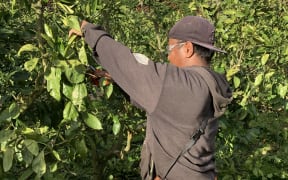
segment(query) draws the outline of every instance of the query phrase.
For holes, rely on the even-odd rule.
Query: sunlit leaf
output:
[[[54,98],[59,101],[60,101],[61,97],[60,89],[61,73],[61,69],[52,67],[51,70],[50,74],[47,76],[45,76],[45,77],[47,81],[47,90],[53,98]]]
[[[285,98],[287,93],[288,87],[286,84],[285,86],[281,84],[278,86],[278,92],[281,98]]]
[[[88,113],[83,115],[84,121],[88,127],[92,128],[93,129],[100,130],[102,129],[102,125],[100,121],[95,115]]]
[[[9,1],[11,2],[11,11],[14,12],[14,8],[16,4],[16,0]]]
[[[106,87],[105,88],[105,93],[107,98],[110,98],[111,94],[112,96],[113,90],[113,84],[111,83]]]
[[[270,80],[270,78],[276,73],[274,71],[270,71],[272,72],[267,72],[269,73],[265,74],[265,80]]]
[[[79,58],[82,63],[86,65],[88,64],[88,62],[86,52],[84,44],[80,49],[79,52]]]
[[[46,34],[49,38],[54,39],[52,31],[50,27],[45,23],[44,25],[44,29]]]
[[[41,34],[41,37],[46,40],[46,41],[51,48],[54,48],[55,44],[54,45],[55,41],[54,43],[55,40],[50,38],[45,34]]]
[[[244,107],[247,103],[248,99],[250,96],[251,91],[249,91],[245,94],[244,95],[240,103],[240,105]]]
[[[74,14],[74,12],[72,8],[67,5],[63,4],[59,2],[56,3],[59,8],[66,14]]]
[[[22,134],[30,134],[34,133],[34,130],[30,128],[27,127],[22,130]]]
[[[14,119],[18,117],[20,113],[20,109],[18,104],[16,103],[12,103],[9,108],[9,112],[12,118]]]
[[[41,151],[38,155],[33,161],[32,164],[32,168],[35,173],[40,176],[43,176],[41,175],[45,174],[46,170],[46,164],[44,155],[44,151]]]
[[[54,63],[56,67],[58,67],[64,70],[67,68],[73,68],[77,66],[82,65],[80,61],[77,59],[72,59],[68,60],[59,60]]]
[[[52,152],[55,158],[59,161],[61,161],[61,159],[59,153],[57,151],[53,150]]]
[[[121,124],[120,124],[118,116],[114,116],[113,119],[113,128],[112,128],[114,135],[116,135],[120,132],[121,126]]]
[[[233,79],[234,87],[237,88],[238,88],[241,82],[240,78],[239,78],[236,76],[234,76]]]
[[[47,126],[43,126],[41,127],[36,129],[37,131],[37,133],[42,134],[44,134],[48,132],[49,131],[49,127]]]
[[[231,79],[233,76],[234,75],[240,71],[240,67],[236,65],[234,66],[227,71],[226,77],[228,81],[231,80]]]
[[[74,87],[75,86],[66,85],[68,84],[63,83],[63,90],[62,91],[63,93],[68,99],[72,100],[73,99],[72,94]]]
[[[287,24],[288,22],[288,15],[284,16],[283,17],[284,20]]]
[[[3,153],[3,168],[4,172],[6,172],[10,170],[12,166],[13,162],[14,152],[13,148],[9,147],[7,147],[5,151]]]
[[[31,44],[27,44],[23,46],[22,46],[18,52],[18,56],[20,56],[22,52],[26,52],[29,51],[27,52],[35,51],[39,51],[39,49],[35,46]]]
[[[131,147],[132,133],[129,131],[127,131],[127,140],[126,144],[127,142],[125,149],[124,147],[124,151],[128,152],[129,151]]]
[[[76,108],[75,107],[70,100],[65,106],[63,113],[63,118],[69,120],[73,120],[77,118],[78,117],[78,113]]]
[[[56,163],[52,163],[49,167],[50,169],[50,173],[51,171],[52,173],[57,171],[58,167],[58,162],[54,162]]]
[[[25,70],[29,71],[30,72],[35,69],[36,66],[39,60],[39,58],[34,58],[30,60],[25,62],[24,66]]]
[[[269,54],[264,54],[261,59],[261,64],[264,65],[266,64],[269,58]]]
[[[74,105],[79,105],[83,102],[83,98],[87,96],[87,89],[85,84],[83,83],[79,84],[77,84],[75,85],[73,90],[72,93],[72,101]]]
[[[63,56],[66,58],[68,58],[71,54],[70,52],[67,56],[67,53],[70,49],[72,45],[72,44],[78,36],[77,35],[73,35],[69,37],[68,45],[65,47],[64,54]]]
[[[65,74],[69,82],[74,83],[79,83],[84,81],[85,77],[85,67],[83,66],[77,66],[73,68],[68,68],[65,70]]]
[[[257,86],[258,86],[262,83],[263,79],[263,74],[262,73],[258,75],[257,75],[255,79],[254,85]]]
[[[77,16],[69,16],[63,19],[63,21],[64,25],[69,27],[70,29],[74,29],[80,32],[81,32],[80,23]]]

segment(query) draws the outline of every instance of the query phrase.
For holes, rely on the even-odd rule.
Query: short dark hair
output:
[[[214,54],[214,51],[209,49],[193,43],[192,42],[194,50],[196,54],[198,54],[201,58],[205,59],[208,63],[210,63],[212,58]]]

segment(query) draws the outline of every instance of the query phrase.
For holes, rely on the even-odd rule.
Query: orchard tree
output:
[[[167,43],[167,32],[177,20],[186,15],[197,15],[206,17],[215,24],[217,45],[227,51],[227,55],[216,55],[212,67],[218,72],[225,73],[234,91],[234,100],[226,113],[220,120],[220,125],[217,141],[216,161],[220,179],[284,179],[288,177],[288,160],[287,156],[288,148],[287,92],[288,88],[287,76],[288,43],[286,30],[288,26],[287,2],[283,0],[237,1],[233,0],[221,1],[209,1],[204,0],[196,2],[186,0],[160,1],[142,0],[136,1],[128,0],[13,0],[0,0],[0,33],[1,60],[0,83],[0,179],[140,179],[138,167],[141,147],[145,134],[145,113],[131,105],[129,98],[113,81],[97,63],[82,38],[74,36],[68,38],[68,33],[71,28],[80,29],[79,22],[84,19],[103,26],[115,39],[130,47],[132,51],[142,53],[155,61],[166,62],[165,47]]]

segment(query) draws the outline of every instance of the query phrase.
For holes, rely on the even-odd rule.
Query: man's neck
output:
[[[199,57],[200,56],[191,56],[191,57],[185,60],[183,64],[183,67],[194,66],[200,66],[209,67],[209,63],[204,59]]]

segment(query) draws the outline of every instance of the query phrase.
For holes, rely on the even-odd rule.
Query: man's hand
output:
[[[79,36],[83,36],[82,32],[78,30],[74,29],[71,29],[69,32],[69,37],[71,37],[73,35]],[[88,22],[84,20],[81,22],[81,29],[83,29]]]

